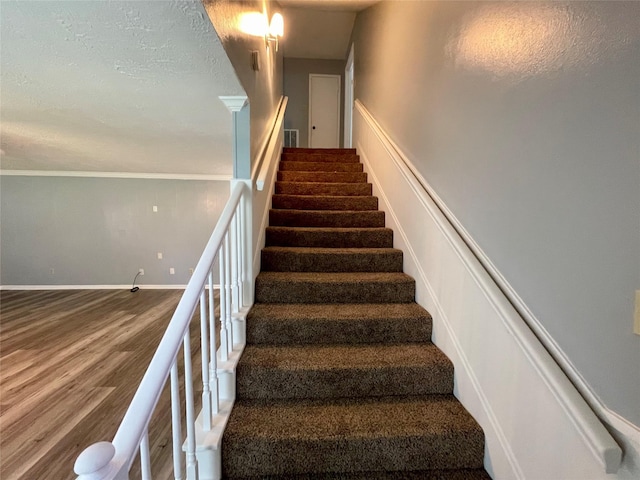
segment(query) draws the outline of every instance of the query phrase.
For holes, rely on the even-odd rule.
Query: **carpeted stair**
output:
[[[431,341],[431,316],[415,302],[415,280],[402,272],[402,252],[393,248],[393,232],[385,227],[384,212],[378,211],[378,203],[354,149],[285,149],[282,155],[262,257],[262,270],[256,280],[254,305],[247,319],[247,345],[237,368],[237,399],[222,440],[223,476],[228,479],[297,480],[436,480],[489,479],[483,468],[484,434],[477,423],[453,396],[453,364]]]

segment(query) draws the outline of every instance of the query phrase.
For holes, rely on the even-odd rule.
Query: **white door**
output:
[[[340,105],[340,75],[330,75],[310,74],[309,87],[309,147],[314,148],[339,148]]]

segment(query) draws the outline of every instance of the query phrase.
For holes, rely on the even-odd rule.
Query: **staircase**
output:
[[[393,232],[388,228],[354,149],[285,149],[282,155],[262,258],[262,270],[256,279],[255,304],[247,319],[247,345],[237,368],[237,399],[223,437],[222,458],[224,479],[488,479],[483,467],[484,435],[478,424],[453,396],[453,366],[446,356],[431,343],[431,316],[414,302],[415,280],[402,272],[402,252],[393,248]]]

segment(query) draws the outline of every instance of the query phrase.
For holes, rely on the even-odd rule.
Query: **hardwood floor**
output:
[[[5,480],[63,480],[75,478],[72,465],[80,452],[94,442],[112,439],[182,294],[182,290],[140,290],[134,294],[126,290],[84,290],[80,291],[0,291],[0,479]],[[165,389],[158,407],[151,424],[150,439],[153,478],[172,478],[172,447],[168,388]],[[200,369],[199,324],[196,317],[191,325],[194,376]],[[194,377],[194,389],[196,393],[196,413],[200,408],[198,400],[201,390]],[[139,478],[139,463],[136,459],[130,478]]]

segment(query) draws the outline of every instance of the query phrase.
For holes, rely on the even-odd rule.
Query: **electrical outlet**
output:
[[[636,290],[635,295],[635,302],[634,325],[634,332],[636,335],[640,335],[640,290]]]
[[[157,252],[157,258],[159,259],[163,259],[163,255],[162,252]]]
[[[169,270],[169,272],[171,275],[175,274],[175,270],[172,266]]]
[[[54,268],[50,268],[50,274],[53,275],[55,274],[55,270]]]
[[[154,205],[152,208],[152,211],[155,213],[159,212],[158,211],[158,207]]]
[[[145,272],[144,269],[140,268],[138,271],[139,275],[144,276]]]
[[[194,271],[194,268],[189,268],[189,271],[190,275],[193,275]]]

